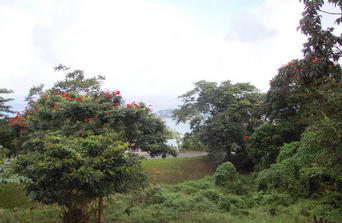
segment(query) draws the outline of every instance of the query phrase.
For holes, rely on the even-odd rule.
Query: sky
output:
[[[175,108],[180,102],[177,98],[193,88],[193,83],[202,80],[219,82],[229,80],[233,82],[250,82],[263,92],[268,91],[270,79],[277,74],[277,69],[291,60],[302,57],[301,49],[305,38],[297,29],[303,8],[302,4],[297,0],[119,0],[0,0],[0,88],[12,89],[15,93],[6,96],[15,98],[11,105],[18,110],[25,106],[24,98],[31,87],[43,83],[49,88],[55,82],[64,78],[65,73],[54,71],[53,67],[63,64],[72,68],[84,70],[88,78],[99,74],[105,76],[104,88],[121,91],[127,102],[136,101],[143,101],[158,109]]]

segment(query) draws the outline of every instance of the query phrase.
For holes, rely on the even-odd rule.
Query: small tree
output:
[[[19,151],[15,168],[18,173],[31,179],[25,186],[27,191],[33,199],[49,204],[56,203],[65,208],[64,222],[88,222],[91,211],[98,211],[97,222],[103,222],[103,197],[116,192],[122,192],[143,186],[145,176],[142,171],[139,157],[126,153],[131,143],[154,155],[174,154],[173,150],[165,144],[167,137],[165,136],[166,130],[164,123],[153,115],[150,109],[143,103],[131,103],[125,105],[119,91],[103,91],[99,89],[103,77],[86,79],[82,71],[77,70],[69,73],[64,81],[57,82],[51,89],[43,91],[42,86],[31,89],[28,99],[28,105],[23,113],[18,113],[16,117],[10,119],[10,124],[18,133],[17,144]],[[37,94],[41,96],[35,98]]]

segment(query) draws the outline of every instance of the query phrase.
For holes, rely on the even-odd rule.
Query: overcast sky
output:
[[[61,63],[76,69],[83,69],[88,77],[100,74],[106,77],[104,87],[113,90],[120,90],[128,102],[142,100],[152,104],[157,109],[176,107],[178,96],[193,88],[193,83],[200,80],[217,81],[250,82],[265,93],[269,87],[269,81],[276,74],[279,67],[293,59],[302,57],[301,49],[305,38],[297,29],[303,7],[299,0],[95,0],[0,0],[0,88],[13,89],[15,101],[13,105],[16,109],[24,104],[23,99],[33,85],[43,83],[47,86],[63,78],[65,74],[53,72],[53,67]]]

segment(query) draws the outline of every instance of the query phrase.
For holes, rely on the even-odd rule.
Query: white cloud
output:
[[[0,6],[0,32],[6,34],[0,36],[0,59],[4,63],[0,80],[3,86],[14,90],[16,94],[25,94],[32,85],[39,83],[51,83],[62,78],[61,74],[52,74],[52,67],[59,63],[85,70],[89,75],[102,74],[106,76],[105,87],[120,90],[131,98],[149,96],[155,101],[156,96],[176,97],[191,89],[197,80],[221,81],[226,80],[251,82],[264,91],[268,89],[268,82],[276,73],[279,66],[294,58],[302,56],[300,51],[303,38],[296,30],[302,9],[297,0],[268,0],[259,7],[245,12],[254,14],[266,30],[274,30],[273,35],[261,38],[256,42],[248,42],[237,39],[226,41],[225,37],[210,33],[197,25],[195,16],[185,14],[176,8],[166,5],[137,0],[117,1],[101,0],[97,1],[87,0],[37,0],[31,1],[30,7],[14,4]]]

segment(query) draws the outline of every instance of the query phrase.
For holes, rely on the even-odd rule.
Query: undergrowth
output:
[[[188,181],[174,185],[164,184],[154,185],[149,187],[142,191],[137,191],[126,194],[117,194],[105,200],[105,208],[104,212],[105,222],[137,222],[141,223],[180,222],[233,222],[250,223],[255,222],[300,223],[313,222],[313,216],[321,217],[331,223],[338,222],[342,222],[341,214],[342,212],[342,197],[339,193],[328,191],[318,197],[312,197],[309,199],[300,199],[292,196],[286,193],[257,191],[252,175],[237,175],[236,180],[228,180],[223,186],[216,186],[214,177],[206,177],[200,180]],[[46,223],[60,222],[60,213],[56,207],[52,206],[45,206],[32,203],[29,206],[5,208],[0,209],[0,223],[5,223],[18,222],[27,223],[31,222]]]

